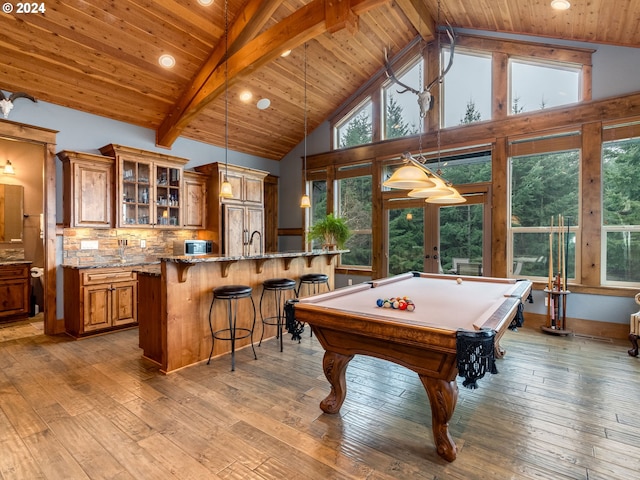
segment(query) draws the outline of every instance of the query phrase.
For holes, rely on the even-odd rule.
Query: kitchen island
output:
[[[345,250],[332,251],[289,252],[267,253],[261,255],[226,257],[215,255],[191,256],[168,256],[160,259],[159,268],[138,270],[138,317],[140,332],[140,346],[143,350],[143,356],[159,365],[162,372],[169,373],[208,359],[211,348],[211,335],[208,321],[213,289],[220,286],[240,284],[250,286],[256,307],[256,323],[253,337],[256,344],[262,334],[259,307],[263,281],[272,278],[289,278],[297,281],[301,275],[308,273],[323,273],[329,275],[330,285],[334,285],[335,258]],[[239,301],[238,327],[250,328],[253,314],[250,302]],[[223,302],[216,302],[212,315],[219,324],[227,320]],[[229,342],[216,342],[213,355],[218,356],[230,352]],[[263,306],[265,313],[274,309],[272,295],[265,296]],[[266,326],[264,339],[275,336],[276,330],[274,326]],[[250,345],[250,338],[237,341],[236,349]],[[271,348],[270,342],[263,342],[262,348]]]

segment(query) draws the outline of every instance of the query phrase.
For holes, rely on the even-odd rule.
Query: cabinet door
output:
[[[28,295],[29,287],[27,279],[9,279],[0,282],[0,318],[5,317],[21,315],[27,315],[29,311]]]
[[[223,247],[225,256],[242,256],[244,253],[244,245],[247,240],[248,231],[245,225],[245,207],[233,205],[224,205]]]
[[[175,228],[181,226],[180,212],[181,198],[181,184],[182,168],[156,164],[154,165],[155,173],[155,204],[156,210],[155,225],[161,227],[171,227]]]
[[[259,207],[246,207],[246,228],[249,233],[249,237],[254,236],[251,245],[247,245],[247,250],[246,255],[257,255],[265,251],[263,247],[264,243],[263,233],[264,231],[263,212],[263,208]]]
[[[245,176],[244,181],[244,201],[259,204],[263,204],[263,183],[262,179],[254,178],[250,176]]]
[[[107,284],[89,286],[84,288],[84,299],[83,332],[89,332],[111,327],[111,285]]]
[[[123,227],[147,226],[153,223],[152,209],[153,194],[153,186],[151,182],[152,167],[150,163],[131,160],[122,158],[120,169],[120,199],[118,213],[118,226]]]
[[[198,180],[187,178],[185,174],[184,189],[184,196],[186,200],[185,210],[183,214],[184,221],[183,225],[185,228],[202,229],[206,229],[206,187],[204,182]]]
[[[137,282],[123,282],[121,283],[116,283],[111,286],[111,316],[112,326],[119,326],[136,322],[137,316]]]
[[[67,200],[72,202],[74,210],[71,227],[100,227],[107,228],[111,226],[112,220],[112,166],[103,164],[86,164],[73,162],[73,192],[69,192],[75,197]]]

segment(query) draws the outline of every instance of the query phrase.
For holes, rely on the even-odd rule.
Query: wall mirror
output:
[[[23,240],[23,216],[24,212],[23,197],[23,186],[17,185],[0,184],[0,242],[5,243],[18,244],[22,244]]]

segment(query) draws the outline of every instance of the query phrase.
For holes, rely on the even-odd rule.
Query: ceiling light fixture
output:
[[[257,103],[257,108],[261,110],[263,110],[267,109],[270,105],[270,100],[266,98],[261,98]]]
[[[307,161],[307,44],[305,41],[304,48],[304,63],[303,61],[304,69],[304,147],[303,168],[304,172],[303,193],[300,204],[301,208],[311,208],[310,198],[307,192],[306,159]]]
[[[552,0],[550,4],[553,9],[558,10],[565,10],[569,9],[571,5],[569,1],[567,0]]]
[[[163,68],[172,68],[175,66],[176,62],[175,58],[172,55],[168,54],[164,54],[159,57],[158,62]]]
[[[252,94],[250,91],[243,91],[240,95],[239,97],[241,101],[246,102],[250,101],[253,95]]]
[[[225,60],[224,64],[225,86],[225,171],[223,183],[221,185],[219,195],[222,198],[233,198],[232,186],[228,180],[228,124],[229,120],[228,111],[228,0],[225,0],[224,12],[225,18]]]
[[[3,174],[8,175],[15,175],[15,171],[10,160],[8,160],[7,158],[6,163],[3,169]]]
[[[290,55],[291,54],[291,50],[289,49],[284,51],[283,51],[280,56],[282,57],[286,57]]]
[[[209,6],[213,4],[214,2],[214,0],[198,0],[198,3],[202,5],[203,6]]]

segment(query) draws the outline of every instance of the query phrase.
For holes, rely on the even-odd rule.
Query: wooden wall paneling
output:
[[[491,271],[493,276],[500,277],[506,277],[508,269],[507,266],[507,260],[508,228],[510,219],[507,217],[509,197],[508,176],[508,167],[507,140],[504,136],[496,139],[492,154],[492,181],[491,198],[492,224],[491,229],[492,233],[491,238]]]
[[[493,52],[492,57],[492,80],[492,119],[506,118],[509,114],[510,110],[509,99],[508,76],[508,57],[505,53],[499,52]]]
[[[580,191],[582,199],[580,225],[581,233],[580,240],[581,270],[579,283],[586,285],[600,285],[601,273],[600,256],[601,258],[602,190],[601,159],[602,139],[602,126],[600,122],[593,122],[583,126],[582,133],[582,157]]]
[[[386,257],[386,250],[383,252],[382,246],[388,243],[384,237],[386,232],[387,217],[384,215],[382,193],[382,181],[384,165],[380,162],[374,162],[372,170],[372,188],[373,186],[372,198],[372,278],[382,278],[386,276],[387,271],[385,267],[386,263],[382,257]]]
[[[264,200],[265,228],[264,233],[265,237],[264,242],[266,252],[274,252],[278,251],[278,213],[279,205],[278,201],[279,183],[279,177],[269,174],[264,179]]]

